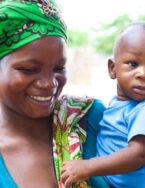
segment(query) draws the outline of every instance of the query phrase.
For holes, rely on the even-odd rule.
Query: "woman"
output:
[[[66,28],[61,16],[60,11],[55,1],[43,0],[2,0],[0,3],[0,92],[1,106],[0,117],[1,121],[0,126],[0,187],[3,188],[52,188],[63,187],[60,181],[60,170],[62,162],[67,159],[78,159],[82,157],[82,144],[85,140],[85,124],[88,124],[87,130],[88,134],[87,140],[84,146],[84,157],[90,157],[90,144],[94,143],[91,131],[94,132],[95,124],[97,124],[101,117],[104,109],[102,103],[96,100],[94,103],[92,98],[77,98],[64,96],[59,97],[62,90],[66,82],[66,73],[65,69],[66,63],[66,48],[65,44],[66,38]],[[88,187],[87,182],[79,182],[72,187]],[[90,108],[88,115],[86,114]]]

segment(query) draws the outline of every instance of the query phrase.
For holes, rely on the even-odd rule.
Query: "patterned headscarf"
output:
[[[63,38],[66,40],[67,36],[66,35],[66,28],[65,24],[62,19],[60,10],[58,6],[55,1],[56,0],[0,0],[0,58],[1,58],[18,48],[35,40],[44,36],[58,36]]]

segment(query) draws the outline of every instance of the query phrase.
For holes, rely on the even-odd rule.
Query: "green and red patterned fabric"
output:
[[[78,160],[83,157],[82,156],[82,145],[85,140],[86,136],[86,133],[84,129],[79,124],[79,122],[89,109],[93,103],[93,102],[92,98],[84,97],[85,98],[70,97],[66,96],[62,96],[57,102],[54,110],[53,129],[53,153],[55,168],[56,176],[58,181],[59,187],[59,188],[63,188],[63,187],[60,182],[60,171],[62,163],[65,160],[71,160],[75,159]],[[76,188],[88,188],[87,182],[83,181],[75,184],[71,187]]]

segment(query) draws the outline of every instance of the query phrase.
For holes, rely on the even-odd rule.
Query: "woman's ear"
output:
[[[108,59],[108,69],[109,75],[111,79],[116,79],[116,75],[115,66],[115,61],[112,57],[112,59]]]

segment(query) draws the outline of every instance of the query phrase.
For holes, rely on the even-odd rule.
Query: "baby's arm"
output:
[[[65,186],[65,188],[68,188],[74,183],[81,180],[85,180],[92,176],[110,175],[117,174],[126,173],[134,170],[141,167],[141,166],[145,165],[145,136],[134,136],[129,143],[128,147],[120,150],[108,156],[101,157],[97,157],[87,160],[83,160],[65,161],[63,164],[61,172],[61,179]]]

